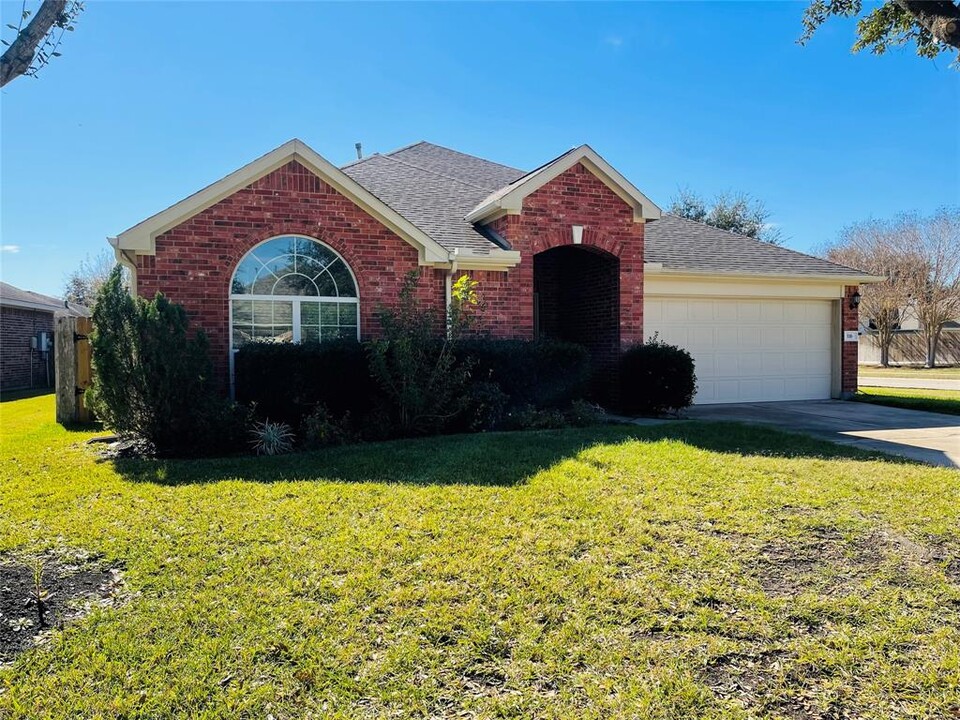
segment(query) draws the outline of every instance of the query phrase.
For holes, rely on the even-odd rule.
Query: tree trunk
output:
[[[889,356],[890,342],[888,341],[880,344],[880,365],[883,367],[889,367]]]
[[[927,30],[939,41],[960,50],[960,6],[950,0],[895,0],[898,4],[913,16],[919,24]]]
[[[0,87],[4,86],[14,79],[26,73],[31,67],[39,45],[63,15],[66,8],[67,0],[44,0],[40,8],[26,27],[22,30],[0,58]]]

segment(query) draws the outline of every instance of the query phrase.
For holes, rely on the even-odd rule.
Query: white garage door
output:
[[[644,335],[649,338],[656,332],[662,340],[688,349],[694,357],[698,382],[697,404],[813,399],[828,399],[831,393],[832,337],[832,303],[828,301],[760,300],[738,300],[703,298],[668,298],[646,297],[644,307]]]

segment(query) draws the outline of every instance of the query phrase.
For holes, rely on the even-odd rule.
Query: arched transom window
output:
[[[305,236],[282,236],[263,242],[246,254],[239,264],[232,278],[230,299],[231,307],[232,350],[236,349],[249,342],[288,342],[317,341],[343,337],[359,338],[359,314],[357,286],[353,274],[340,255],[321,242]]]

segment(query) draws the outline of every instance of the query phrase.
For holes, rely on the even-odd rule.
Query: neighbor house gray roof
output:
[[[346,174],[445,247],[451,249],[459,248],[478,253],[487,253],[498,248],[464,218],[481,200],[525,174],[521,171],[425,142],[421,142],[389,153],[372,155],[341,168]]]
[[[16,307],[40,311],[77,316],[90,316],[90,311],[86,307],[60,299],[21,289],[4,282],[0,282],[0,306]]]
[[[488,253],[498,247],[464,217],[477,205],[509,190],[519,179],[535,174],[540,168],[530,173],[425,142],[420,142],[389,153],[372,155],[342,167],[344,172],[447,249],[461,248],[476,253]],[[727,274],[848,275],[864,274],[857,270],[700,223],[664,213],[660,219],[648,222],[645,227],[645,262],[662,264],[665,270]]]

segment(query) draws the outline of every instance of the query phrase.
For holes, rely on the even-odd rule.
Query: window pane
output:
[[[338,292],[337,287],[329,273],[325,271],[318,276],[315,281],[317,284],[319,295],[327,297],[338,297]]]
[[[317,294],[317,288],[314,282],[309,278],[301,274],[290,274],[281,278],[274,286],[273,293],[277,295],[306,296],[313,296]]]
[[[357,306],[353,303],[341,303],[339,306],[339,323],[342,325],[355,325],[356,323]]]
[[[357,326],[345,325],[339,328],[339,334],[341,338],[357,339]]]
[[[260,265],[255,259],[250,258],[244,261],[238,268],[234,276],[231,287],[231,292],[235,294],[251,293],[253,283],[256,277],[257,270]]]
[[[338,291],[338,295],[344,297],[357,297],[355,285],[349,271],[341,259],[337,259],[335,263],[327,269],[335,281]]]
[[[296,249],[296,239],[289,237],[281,237],[262,244],[253,250],[251,254],[266,263],[275,258],[282,255],[295,253]]]
[[[305,325],[319,325],[320,319],[320,303],[305,301],[301,303],[301,323]]]
[[[276,278],[271,272],[262,267],[260,274],[251,287],[251,294],[268,295],[273,295],[273,288]]]
[[[246,301],[236,300],[232,302],[233,311],[232,315],[234,324],[251,324],[253,320],[252,301]]]
[[[273,302],[273,322],[278,324],[291,325],[293,317],[292,306],[293,306],[292,302],[286,301]]]
[[[297,253],[307,259],[312,260],[319,264],[318,270],[333,262],[337,257],[330,249],[318,243],[306,238],[299,238],[297,242]]]
[[[236,349],[248,342],[252,341],[253,337],[253,330],[251,326],[247,325],[240,326],[234,325],[233,330],[233,345]]]
[[[256,324],[262,324],[273,325],[273,307],[274,303],[271,301],[253,301],[253,319]]]
[[[320,331],[319,327],[313,326],[303,326],[301,329],[301,339],[303,342],[320,341]]]
[[[335,326],[339,324],[338,305],[335,303],[322,303],[320,307],[321,309],[321,324],[325,326]]]

